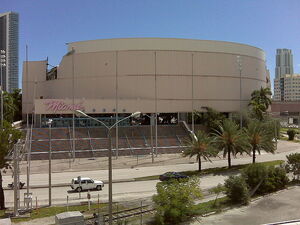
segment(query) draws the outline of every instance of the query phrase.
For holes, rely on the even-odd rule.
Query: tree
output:
[[[218,154],[218,150],[215,148],[214,143],[214,138],[210,136],[204,132],[200,130],[196,133],[196,138],[192,137],[190,141],[187,142],[187,148],[183,153],[183,157],[189,156],[190,158],[194,156],[196,156],[197,162],[198,160],[198,166],[199,164],[198,170],[201,171],[201,157],[205,160],[211,162],[210,157],[214,157]]]
[[[271,90],[269,88],[265,88],[261,87],[261,88],[262,89],[253,91],[251,95],[251,99],[249,105],[250,106],[252,107],[252,111],[256,119],[263,120],[264,115],[271,104],[271,99],[270,97],[272,94]]]
[[[21,90],[19,89],[14,89],[13,93],[3,92],[3,100],[4,120],[5,120],[11,123],[15,121],[18,121],[22,119],[22,99]]]
[[[11,125],[11,124],[4,120],[4,124],[3,129],[0,129],[0,210],[5,209],[5,204],[4,193],[2,185],[2,172],[5,172],[5,170],[10,168],[8,159],[6,157],[8,153],[13,147],[13,146],[17,141],[19,139],[22,137],[22,133],[20,130],[14,129]]]
[[[195,118],[197,121],[199,117],[200,124],[201,123],[208,128],[209,131],[214,131],[212,130],[218,129],[218,127],[222,122],[225,118],[225,116],[221,113],[209,107],[201,107],[207,110],[206,111],[205,113],[201,112],[195,111]]]
[[[5,120],[11,123],[14,122],[14,117],[16,113],[17,109],[17,107],[14,102],[14,100],[11,94],[7,92],[5,92],[3,93],[4,113],[4,120]]]
[[[252,100],[251,100],[249,104],[251,105],[252,113],[252,117],[261,121],[263,120],[264,114],[266,110],[265,106],[259,102]]]
[[[219,125],[219,129],[215,131],[215,135],[214,133],[216,146],[223,151],[223,155],[224,159],[227,155],[228,163],[228,167],[231,168],[231,155],[235,156],[238,153],[242,154],[244,152],[248,153],[249,145],[249,143],[245,134],[243,130],[239,129],[239,126],[234,122],[228,119],[224,120],[223,125]]]
[[[157,190],[157,194],[153,196],[153,200],[155,205],[156,213],[156,224],[175,224],[183,221],[187,219],[191,215],[192,209],[193,204],[195,199],[202,197],[200,186],[199,177],[192,177],[186,182],[180,182],[174,179],[172,181],[164,182],[159,182],[156,186]]]
[[[292,172],[294,176],[294,181],[297,177],[298,181],[300,177],[300,153],[292,153],[286,156],[287,160],[286,168],[287,172]]]
[[[13,99],[13,102],[15,106],[15,110],[16,110],[15,112],[13,121],[18,121],[22,120],[22,98],[21,89],[14,89],[12,93],[10,94]]]
[[[256,156],[256,152],[260,153],[261,150],[268,152],[274,153],[275,150],[275,146],[273,141],[274,135],[274,129],[269,129],[268,125],[256,120],[252,120],[248,125],[248,126],[245,130],[248,137],[248,140],[251,146],[252,157],[253,159],[253,163],[255,163]]]
[[[214,187],[209,190],[209,193],[217,195],[216,196],[216,197],[214,201],[213,206],[218,206],[217,201],[218,197],[221,193],[225,191],[225,189],[223,185],[219,183],[218,185]]]
[[[282,189],[287,185],[288,181],[285,170],[284,169],[280,167],[268,166],[261,164],[252,164],[247,167],[242,171],[242,175],[251,190],[251,195],[255,193],[259,194],[263,194],[268,193]]]
[[[294,140],[295,134],[296,136],[296,131],[293,129],[289,129],[288,131],[287,129],[288,140]]]
[[[225,185],[224,183],[225,188],[225,192],[230,201],[234,203],[241,203],[246,204],[248,203],[250,198],[248,186],[244,178],[244,177],[240,176],[229,176],[229,178],[225,180]]]

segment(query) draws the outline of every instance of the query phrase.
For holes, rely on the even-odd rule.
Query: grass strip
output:
[[[252,164],[253,163],[248,163],[250,164],[236,165],[235,165],[230,168],[226,167],[228,166],[212,168],[204,169],[200,172],[196,170],[194,171],[189,171],[179,172],[181,173],[189,176],[193,176],[196,175],[196,176],[213,174],[214,175],[224,174],[225,173],[239,171],[243,169]],[[275,166],[279,165],[285,161],[283,160],[273,160],[275,161],[260,162],[255,164],[261,164],[267,166]],[[152,175],[154,176],[149,176],[136,178],[133,180],[138,181],[142,181],[155,180],[159,179],[159,175]]]
[[[212,200],[194,205],[192,209],[192,214],[195,215],[204,215],[213,212],[217,211],[218,212],[232,205],[232,204],[227,197],[221,197],[216,200]]]
[[[28,217],[24,217],[16,218],[12,219],[12,222],[16,222],[15,223],[27,221],[35,219],[47,217],[54,216],[57,214],[69,211],[76,211],[93,213],[93,212],[97,211],[98,207],[100,208],[100,212],[106,212],[107,207],[107,204],[100,204],[100,206],[97,204],[91,204],[91,211],[88,210],[88,205],[77,205],[69,206],[69,207],[68,211],[66,206],[57,206],[34,209],[29,215],[28,213]],[[4,211],[3,209],[1,213],[0,211],[0,218],[4,218]]]

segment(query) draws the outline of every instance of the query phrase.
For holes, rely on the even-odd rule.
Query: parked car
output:
[[[102,190],[103,186],[104,188],[104,183],[102,181],[94,180],[90,178],[84,177],[76,177],[78,178],[73,178],[71,181],[71,188],[79,192],[85,190],[91,190],[93,189]]]
[[[167,172],[159,176],[159,180],[164,181],[166,181],[172,179],[178,179],[176,180],[182,179],[189,178],[188,176],[177,172]]]

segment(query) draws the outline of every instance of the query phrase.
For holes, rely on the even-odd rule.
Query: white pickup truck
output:
[[[101,181],[94,180],[90,178],[84,177],[80,177],[76,178],[73,178],[71,182],[71,187],[72,189],[77,191],[80,192],[84,190],[89,190],[93,189],[102,190],[103,186],[104,188],[104,183]]]

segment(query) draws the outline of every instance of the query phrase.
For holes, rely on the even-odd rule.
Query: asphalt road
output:
[[[113,179],[115,182],[113,185],[113,197],[115,201],[123,201],[133,199],[148,197],[152,196],[157,191],[155,186],[158,181],[127,182],[133,180],[133,178],[161,174],[168,171],[175,171],[198,170],[198,163],[190,164],[163,165],[159,165],[150,167],[126,168],[113,170]],[[85,171],[54,173],[52,175],[52,185],[59,185],[68,184],[72,178],[79,176],[86,176],[94,179],[107,181],[108,170],[93,170],[91,171]],[[285,142],[281,142],[277,154],[269,154],[265,153],[257,157],[257,162],[276,160],[281,159],[285,160],[287,154],[294,152],[300,152],[300,145],[295,143]],[[78,193],[68,193],[69,186],[62,187],[53,187],[52,192],[53,204],[58,204],[65,203],[68,194],[72,202],[86,200],[86,193],[82,194],[82,199],[78,199]],[[202,189],[207,189],[216,185],[219,183],[223,183],[227,176],[215,176],[211,175],[200,178],[201,182],[200,185]],[[33,194],[33,199],[37,198],[40,206],[48,203],[48,188],[35,188],[30,190]],[[42,185],[42,186],[47,187],[48,183],[48,174],[43,173],[41,174],[32,174],[30,178],[31,185],[36,186]],[[98,194],[99,193],[101,201],[107,201],[108,197],[108,186],[107,183],[101,192],[93,191],[92,194],[93,200],[97,200]],[[203,168],[227,166],[227,160],[221,159],[212,161],[214,163],[203,162]],[[233,165],[251,163],[251,157],[244,157],[231,160]],[[6,189],[5,194],[7,206],[11,206],[13,202],[13,191]],[[3,176],[3,185],[5,186],[12,181],[11,176]],[[21,190],[20,198],[22,202],[25,190]],[[21,174],[21,181],[26,181],[26,176]],[[121,181],[128,181],[126,182],[118,183]]]
[[[113,197],[114,201],[129,201],[133,199],[146,198],[150,197],[156,193],[156,185],[159,180],[152,180],[148,181],[141,181],[131,182],[113,183]],[[79,193],[74,191],[68,186],[62,187],[56,187],[52,188],[52,202],[55,204],[65,204],[68,195],[71,203],[75,203],[83,201],[87,201],[87,191],[81,192],[81,198],[79,198]],[[221,175],[208,175],[210,176],[205,176],[200,179],[200,185],[201,189],[205,190],[215,186],[219,183],[223,183],[227,176]],[[36,196],[38,201],[38,205],[44,205],[48,204],[48,195],[49,191],[48,188],[36,188],[31,190],[34,192],[34,206],[36,203]],[[108,185],[106,184],[101,192],[95,190],[90,192],[92,201],[98,201],[98,194],[101,202],[107,202],[108,198]],[[5,190],[6,202],[7,206],[13,206],[13,190]],[[26,189],[21,189],[20,195],[22,201]]]
[[[121,183],[117,183],[113,185],[113,193],[114,201],[120,201],[129,200],[133,198],[140,198],[152,196],[155,192],[155,186],[158,181],[152,181],[131,182]],[[58,204],[66,204],[67,194],[71,203],[83,201],[87,201],[87,191],[84,191],[80,194],[82,198],[79,198],[79,193],[74,191],[69,187],[57,187],[52,189],[53,203]],[[34,206],[35,204],[35,197],[37,197],[39,205],[46,205],[48,202],[48,188],[39,188],[34,190]],[[97,201],[98,197],[98,193],[101,202],[107,202],[108,198],[108,185],[105,185],[102,191],[95,190],[90,192],[93,201]],[[5,193],[6,199],[6,203],[9,204],[8,206],[13,203],[13,190],[6,190]],[[24,194],[22,193],[26,192],[26,189],[21,189],[21,198]]]

